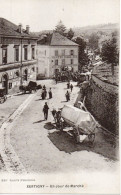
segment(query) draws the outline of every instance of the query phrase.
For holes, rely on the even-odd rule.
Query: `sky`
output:
[[[91,25],[103,24],[112,23],[119,23],[119,14],[120,10],[119,7],[120,0],[0,0],[0,17],[4,18],[16,24],[17,26],[20,22],[22,24],[24,29],[28,24],[30,26],[30,30],[34,32],[38,32],[42,30],[53,30],[59,21],[62,20],[63,24],[67,27],[65,28],[81,27]]]

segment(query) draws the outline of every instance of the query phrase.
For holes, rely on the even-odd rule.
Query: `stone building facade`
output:
[[[38,66],[38,73],[42,74],[46,77],[53,77],[56,72],[60,72],[66,69],[70,70],[74,72],[78,71],[78,44],[77,44],[63,36],[58,33],[54,32],[54,33],[48,36],[44,36],[40,41],[39,39],[37,43],[38,52],[37,50]]]
[[[36,78],[36,69],[37,61],[36,56],[37,42],[37,38],[32,36],[31,35],[29,31],[29,26],[26,26],[26,30],[22,29],[22,24],[18,25],[18,26],[3,18],[0,18],[0,87],[4,87],[6,90],[6,94],[8,94],[14,87],[18,86],[24,82],[28,82],[30,80],[35,80]]]

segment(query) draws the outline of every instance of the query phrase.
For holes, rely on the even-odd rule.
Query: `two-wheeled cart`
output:
[[[94,142],[95,138],[96,123],[94,119],[89,112],[85,111],[70,105],[66,105],[62,108],[61,113],[60,121],[61,119],[60,125],[61,125],[60,129],[63,130],[67,128],[65,127],[70,127],[69,130],[69,135],[71,130],[73,136],[75,137],[77,142],[81,142],[81,138],[85,135],[85,139],[87,136],[90,142]]]

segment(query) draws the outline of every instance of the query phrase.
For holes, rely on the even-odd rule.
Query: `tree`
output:
[[[78,37],[74,40],[73,41],[79,45],[79,51],[78,49],[79,54],[78,52],[79,58],[79,70],[81,71],[83,66],[85,65],[89,65],[88,64],[89,61],[88,56],[85,52],[86,46],[86,42],[84,41],[85,40],[80,37]]]
[[[64,33],[66,29],[65,25],[63,24],[61,20],[60,20],[58,24],[57,24],[55,28],[55,32],[58,32],[62,35],[64,35]]]
[[[108,62],[106,63],[111,64],[111,67],[112,75],[114,75],[114,66],[118,64],[119,62],[119,52],[117,48],[117,42],[116,37],[112,36],[112,39],[105,42],[102,46],[101,56],[103,61]]]
[[[99,38],[97,34],[96,33],[92,33],[89,38],[89,43],[88,43],[90,48],[94,50],[93,51],[97,49],[98,49],[98,42]]]
[[[67,38],[71,40],[73,38],[74,34],[73,29],[72,31],[71,27],[67,34]]]

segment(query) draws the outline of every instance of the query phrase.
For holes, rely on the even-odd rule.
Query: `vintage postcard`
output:
[[[120,0],[10,0],[0,0],[0,194],[16,194],[20,193],[25,194],[61,193],[76,194],[120,194],[119,127],[119,75],[120,25],[119,19],[120,7]]]

